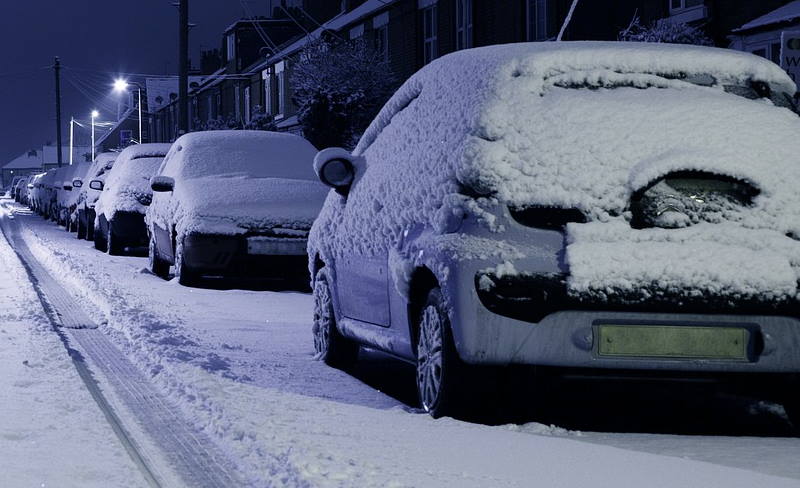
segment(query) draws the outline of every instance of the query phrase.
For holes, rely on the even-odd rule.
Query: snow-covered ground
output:
[[[142,487],[147,486],[81,381],[62,343],[52,330],[23,268],[16,255],[0,234],[0,485],[8,487]]]
[[[413,380],[399,363],[379,361],[374,354],[363,354],[373,373],[359,373],[369,384],[312,359],[311,298],[307,293],[194,289],[161,280],[146,271],[146,258],[102,256],[88,243],[37,217],[17,213],[23,236],[36,257],[78,298],[106,334],[174,401],[197,428],[207,432],[235,457],[255,486],[422,486],[542,486],[675,487],[800,486],[800,438],[729,437],[578,432],[535,424],[516,426],[483,426],[448,419],[434,420],[395,397],[406,399]],[[109,457],[115,452],[100,440],[90,443]],[[0,399],[17,398],[32,402],[33,395],[15,392]],[[9,283],[24,282],[24,275],[11,273]],[[8,246],[0,240],[0,257],[9,254]],[[58,376],[75,375],[68,367]],[[68,381],[57,384],[66,390]],[[380,391],[389,389],[394,397]]]

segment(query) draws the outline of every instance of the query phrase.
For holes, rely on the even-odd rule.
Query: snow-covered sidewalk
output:
[[[48,320],[20,262],[4,237],[0,234],[0,485],[10,487],[140,487],[146,484],[81,381],[63,345],[50,327]]]
[[[625,446],[625,437],[604,438],[591,434],[584,436],[538,425],[487,427],[447,419],[433,420],[352,377],[312,359],[311,300],[307,294],[193,289],[161,280],[145,271],[146,259],[101,255],[84,242],[35,216],[19,215],[23,236],[36,257],[73,292],[104,331],[155,384],[177,404],[198,429],[213,435],[244,467],[255,486],[386,487],[490,486],[605,487],[800,487],[800,480],[769,475],[790,472],[775,469],[775,463],[757,463],[758,458],[782,453],[776,464],[796,462],[800,453],[800,441],[793,439],[770,440],[769,451],[737,449],[740,459],[682,449],[694,440],[676,435],[664,442],[672,456],[658,455],[653,443],[636,438],[636,452],[608,446]],[[719,452],[753,440],[713,438],[706,444]],[[730,466],[749,467],[759,473]]]

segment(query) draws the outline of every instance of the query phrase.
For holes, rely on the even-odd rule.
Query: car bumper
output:
[[[531,294],[540,300],[540,307],[534,302],[524,305],[533,309],[528,316],[495,307],[479,294],[478,276],[489,264],[483,261],[452,265],[445,289],[450,301],[454,337],[459,354],[466,362],[478,364],[518,364],[582,368],[714,372],[800,372],[800,319],[791,306],[766,311],[749,304],[723,310],[709,306],[704,310],[699,302],[683,309],[676,304],[669,308],[667,302],[635,306],[583,303],[563,299],[553,289],[552,280],[543,280]],[[618,332],[640,334],[639,341],[648,342],[657,329],[678,333],[684,339],[687,352],[698,347],[701,353],[664,356],[663,351],[655,353],[643,346],[620,351],[600,341],[624,339]],[[732,331],[741,331],[744,344],[741,358],[726,354],[716,357],[702,334],[710,333],[712,337],[722,337]],[[518,269],[523,269],[523,260],[515,264]]]
[[[286,239],[240,236],[190,234],[183,239],[183,263],[192,271],[201,275],[228,278],[237,278],[309,281],[306,248],[308,242],[304,239]]]

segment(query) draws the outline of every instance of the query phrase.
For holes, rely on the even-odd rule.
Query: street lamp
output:
[[[114,91],[121,93],[127,91],[129,85],[133,85],[137,88],[138,96],[138,126],[139,136],[138,140],[139,144],[143,143],[142,134],[142,100],[141,96],[142,88],[138,83],[134,82],[128,82],[126,79],[119,78],[114,81]]]
[[[94,161],[96,156],[95,137],[95,119],[99,116],[99,112],[96,110],[91,111],[91,128],[92,150],[92,161]]]

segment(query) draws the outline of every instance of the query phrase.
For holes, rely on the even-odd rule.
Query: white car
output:
[[[321,179],[333,188],[309,238],[309,263],[314,275],[314,341],[319,357],[334,365],[353,361],[361,343],[416,363],[420,404],[434,416],[461,414],[482,400],[479,371],[510,364],[568,368],[576,374],[646,375],[658,371],[740,381],[753,379],[784,405],[795,422],[800,421],[800,191],[800,119],[792,99],[797,87],[780,67],[751,54],[721,49],[663,44],[573,42],[552,42],[493,46],[456,52],[433,62],[409,79],[380,112],[351,154],[337,148],[321,151],[314,162]]]
[[[304,138],[291,134],[260,131],[208,131],[184,135],[174,143],[152,183],[155,194],[145,217],[150,234],[149,255],[152,272],[167,278],[170,265],[174,265],[181,284],[194,283],[204,278],[273,280],[308,286],[309,280],[305,257],[308,232],[323,203],[327,190],[316,178],[312,165],[316,149]]]
[[[105,152],[97,155],[81,181],[81,185],[78,193],[76,207],[76,222],[77,239],[93,240],[94,236],[94,228],[95,214],[94,205],[101,192],[90,188],[88,183],[94,179],[104,180],[107,172],[112,168],[119,153],[113,152]]]
[[[108,171],[104,180],[96,179],[89,182],[90,188],[102,192],[95,204],[94,242],[96,248],[114,255],[126,252],[146,252],[148,240],[144,217],[146,209],[152,199],[152,191],[150,187],[150,179],[156,172],[170,148],[171,144],[162,144],[150,143],[130,146],[121,152],[117,158],[112,169]]]

